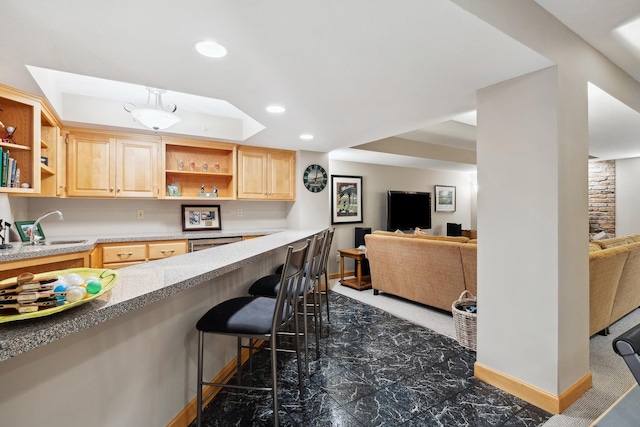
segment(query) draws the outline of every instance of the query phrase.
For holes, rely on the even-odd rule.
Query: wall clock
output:
[[[310,191],[314,193],[321,192],[326,186],[328,178],[327,174],[324,168],[317,164],[310,164],[305,170],[303,176],[303,180],[305,188]]]

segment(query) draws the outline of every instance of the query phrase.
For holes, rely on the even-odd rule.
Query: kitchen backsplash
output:
[[[281,229],[287,227],[287,216],[292,202],[222,201],[218,203],[180,200],[155,200],[127,199],[119,200],[85,199],[37,198],[8,197],[4,194],[0,194],[0,218],[10,221],[33,220],[48,212],[58,210],[63,213],[65,219],[61,221],[52,216],[42,221],[41,226],[47,238],[54,237],[83,236],[129,236],[133,234],[176,232],[182,232],[182,214],[181,205],[210,205],[219,204],[223,231],[254,229]],[[144,210],[144,219],[137,219],[137,210]],[[17,234],[12,233],[11,241],[17,241]]]

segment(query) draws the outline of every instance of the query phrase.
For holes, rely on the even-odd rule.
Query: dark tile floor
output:
[[[334,292],[331,296],[331,324],[325,323],[320,349],[321,357],[311,365],[311,378],[305,380],[304,400],[299,399],[295,356],[279,355],[279,379],[280,425],[285,426],[447,426],[486,426],[525,427],[542,425],[552,415],[472,377],[475,353],[463,348],[454,340]],[[226,388],[204,409],[203,426],[273,426],[271,392],[248,391]],[[254,372],[243,375],[243,383],[270,384],[268,351],[262,351],[254,358]]]

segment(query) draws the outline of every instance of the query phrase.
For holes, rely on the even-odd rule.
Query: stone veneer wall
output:
[[[589,203],[589,231],[591,234],[603,231],[612,236],[615,236],[615,209],[616,205],[615,194],[615,160],[589,162],[589,195],[588,199]]]

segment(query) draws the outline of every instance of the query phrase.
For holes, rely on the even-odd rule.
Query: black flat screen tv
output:
[[[427,192],[397,191],[388,190],[387,195],[387,231],[415,229],[417,227],[424,229],[431,229],[431,194]]]

